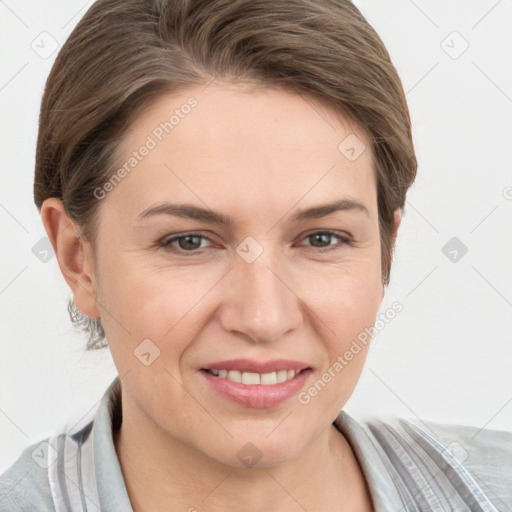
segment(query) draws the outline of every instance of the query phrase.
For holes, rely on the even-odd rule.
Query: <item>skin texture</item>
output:
[[[274,408],[258,409],[241,406],[220,396],[207,385],[199,369],[214,361],[242,358],[264,361],[283,358],[305,362],[313,369],[303,389],[312,385],[349,347],[358,334],[374,324],[383,295],[376,186],[369,141],[363,131],[314,97],[297,95],[278,89],[253,90],[244,86],[216,82],[206,87],[191,87],[158,99],[132,125],[117,155],[121,166],[173,112],[193,96],[198,104],[102,199],[95,251],[77,232],[57,198],[46,200],[40,213],[79,311],[91,317],[100,317],[122,382],[123,425],[114,441],[134,510],[169,510],[172,505],[182,510],[249,510],[371,510],[369,494],[361,470],[347,441],[331,424],[352,393],[360,376],[368,349],[364,347],[320,393],[303,406],[295,396]],[[162,202],[189,203],[233,217],[235,226],[227,227],[166,215],[137,220],[139,213]],[[295,211],[344,198],[355,199],[369,211],[342,210],[319,219],[291,222]],[[337,147],[349,134],[355,134],[368,148],[352,162]],[[161,352],[150,365],[143,364],[133,353],[148,338]],[[252,237],[264,251],[250,264],[236,250],[247,237]],[[261,457],[253,467],[246,467],[237,454],[249,441],[258,449]],[[158,246],[158,240],[192,232],[208,238],[173,243],[174,251]],[[353,240],[345,244],[334,236],[318,240],[308,235],[320,230],[332,230]]]

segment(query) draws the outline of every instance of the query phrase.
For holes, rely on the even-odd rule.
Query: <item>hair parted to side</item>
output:
[[[318,95],[339,112],[357,123],[369,135],[377,182],[383,284],[388,286],[394,245],[392,234],[395,210],[404,206],[407,191],[415,179],[417,164],[413,145],[409,113],[401,81],[382,41],[357,8],[348,0],[99,0],[91,6],[62,47],[48,77],[41,107],[35,166],[34,199],[39,211],[44,200],[51,197],[61,198],[68,215],[79,225],[86,240],[94,247],[100,202],[93,192],[110,178],[117,168],[116,153],[128,126],[151,103],[164,94],[193,85],[206,85],[215,78],[235,82],[253,82],[264,87],[281,87],[295,93]],[[86,330],[89,336],[88,350],[107,346],[100,319],[88,319],[70,302],[68,308],[74,324]]]

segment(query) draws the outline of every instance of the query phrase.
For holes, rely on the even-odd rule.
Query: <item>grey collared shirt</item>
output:
[[[397,419],[385,422],[378,421],[358,422],[342,410],[334,423],[351,445],[364,473],[376,511],[512,511],[512,432],[480,429],[468,426],[446,425],[416,420]],[[25,449],[19,458],[0,478],[0,512],[33,511],[79,511],[128,512],[132,511],[113,440],[113,430],[119,428],[121,421],[120,380],[117,376],[106,391],[91,422],[80,430],[61,434],[32,445]]]

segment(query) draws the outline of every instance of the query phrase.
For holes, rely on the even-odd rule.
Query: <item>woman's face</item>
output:
[[[249,459],[262,466],[279,464],[297,457],[326,431],[351,394],[362,371],[368,347],[362,345],[349,361],[344,355],[358,335],[373,325],[383,296],[376,185],[369,142],[361,130],[351,126],[330,108],[307,96],[293,95],[278,89],[253,92],[239,86],[213,84],[207,87],[193,87],[158,100],[135,121],[121,147],[117,177],[97,192],[101,206],[95,261],[99,311],[116,367],[122,379],[124,421],[131,421],[139,430],[173,438],[221,462],[235,466],[247,465]],[[317,209],[340,201],[340,209]],[[320,379],[316,391],[307,391]]]

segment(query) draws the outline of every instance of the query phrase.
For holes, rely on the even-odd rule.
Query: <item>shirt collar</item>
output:
[[[116,512],[120,510],[128,512],[133,512],[126,488],[114,443],[113,435],[115,426],[119,426],[122,419],[121,412],[121,383],[118,375],[109,386],[101,400],[93,424],[93,442],[94,462],[100,510],[106,512]]]
[[[342,410],[333,423],[336,428],[344,435],[351,447],[360,466],[367,483],[368,487],[373,503],[373,510],[404,510],[404,504],[399,491],[393,479],[384,462],[383,455],[379,451],[379,447],[373,442],[364,425],[358,422]]]

